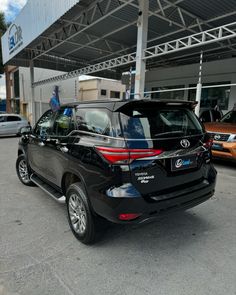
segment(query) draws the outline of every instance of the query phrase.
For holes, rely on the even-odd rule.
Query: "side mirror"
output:
[[[32,133],[32,127],[30,126],[24,126],[26,127],[22,127],[20,130],[20,134],[22,135],[26,135]]]

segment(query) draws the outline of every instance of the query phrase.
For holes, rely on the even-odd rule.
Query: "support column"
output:
[[[196,100],[198,103],[195,109],[195,113],[199,118],[200,110],[201,97],[202,91],[202,70],[203,56],[203,52],[201,52],[200,59],[199,74],[199,78],[196,91]]]
[[[7,113],[11,113],[12,112],[11,105],[11,86],[10,71],[9,66],[5,66],[5,75],[6,91],[6,111]]]
[[[43,113],[42,102],[42,88],[40,88],[40,104],[39,109],[40,107],[39,112],[39,116],[41,117]]]
[[[30,61],[30,75],[31,91],[31,103],[29,117],[31,124],[34,125],[35,123],[35,89],[33,85],[34,81],[34,65],[33,61]]]
[[[135,98],[138,99],[142,99],[144,96],[145,83],[146,61],[143,60],[144,52],[147,46],[148,23],[149,4],[149,0],[139,0],[139,16],[137,24],[138,28],[137,39],[136,66],[135,85]]]

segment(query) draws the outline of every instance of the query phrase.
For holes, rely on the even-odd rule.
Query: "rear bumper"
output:
[[[157,200],[147,200],[141,196],[126,197],[120,198],[116,198],[104,195],[101,200],[98,199],[94,200],[94,208],[96,213],[102,216],[106,219],[115,223],[127,224],[128,223],[141,223],[150,221],[150,220],[158,218],[168,213],[179,210],[185,210],[195,206],[204,202],[210,198],[214,195],[216,179],[216,170],[212,167],[209,173],[209,177],[207,180],[205,179],[200,183],[184,189],[182,189],[174,194],[167,194],[158,196]],[[136,219],[132,221],[123,221],[119,220],[118,215],[125,213],[137,213],[142,215]]]

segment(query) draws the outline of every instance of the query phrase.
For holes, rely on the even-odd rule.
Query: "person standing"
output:
[[[49,103],[50,107],[53,112],[55,112],[60,109],[60,103],[57,97],[56,98],[56,93],[57,92],[53,91],[52,96]]]

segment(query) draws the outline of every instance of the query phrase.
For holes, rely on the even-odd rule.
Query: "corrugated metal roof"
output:
[[[80,0],[77,5],[68,11],[38,37],[34,40],[12,60],[8,63],[13,64],[29,64],[29,60],[33,58],[36,66],[47,67],[51,68],[56,67],[63,70],[70,71],[86,64],[95,63],[135,51],[137,35],[137,25],[139,10],[137,0]],[[236,11],[236,0],[160,0],[161,5],[160,7],[157,0],[149,0],[150,6],[148,45],[152,45],[162,43],[166,41],[172,40],[214,27],[229,23],[235,21]],[[211,57],[215,48],[215,55],[229,56],[234,53],[227,42],[223,42],[221,48],[216,44],[210,48]],[[198,57],[199,48],[195,50],[187,53],[192,61],[196,55]],[[57,7],[58,0],[51,0],[46,9]],[[163,57],[162,61],[171,62],[172,56]],[[178,59],[178,54],[174,54],[173,58],[177,63]],[[179,62],[181,62],[183,51],[179,56]],[[155,64],[155,61],[149,61],[149,64]],[[34,23],[28,25],[31,27]],[[124,2],[131,2],[128,4]],[[67,61],[63,60],[65,57]]]

